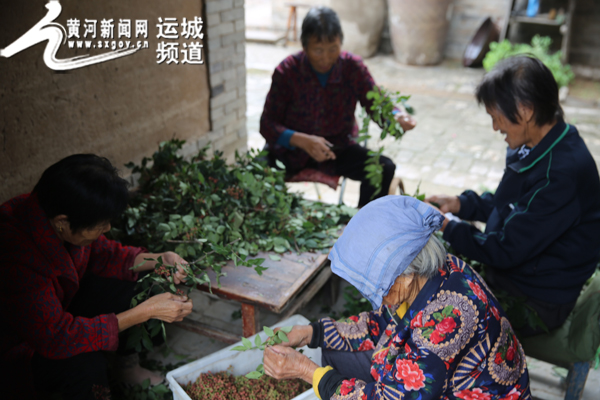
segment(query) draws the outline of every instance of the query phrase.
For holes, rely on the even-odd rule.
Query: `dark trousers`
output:
[[[529,308],[533,309],[549,331],[559,328],[564,323],[576,304],[576,302],[565,304],[557,304],[544,302],[530,297],[519,288],[507,277],[497,272],[492,267],[486,267],[485,280],[500,300],[504,296],[510,296],[516,299],[522,299],[522,301],[515,301],[512,306],[520,309],[509,309],[505,310],[513,328],[517,331],[519,337],[523,338],[540,334],[545,333],[544,329],[540,327],[533,327],[527,320],[526,314],[530,312]]]
[[[362,207],[372,200],[387,195],[389,187],[394,176],[396,166],[390,159],[384,156],[380,156],[379,162],[382,164],[383,172],[381,191],[372,199],[375,187],[371,185],[366,177],[365,164],[369,157],[368,155],[369,149],[357,144],[352,144],[347,147],[335,151],[336,156],[336,160],[328,161],[334,163],[333,174],[344,176],[357,181],[361,182],[359,203],[358,208]],[[293,175],[299,172],[301,169],[310,168],[321,170],[321,163],[311,158],[309,162],[304,166],[300,168],[295,168],[286,160],[280,160],[288,167],[288,175]],[[269,155],[269,164],[274,167],[276,162],[271,152]],[[333,172],[323,168],[323,172],[328,173]]]
[[[367,383],[374,382],[374,378],[371,376],[370,371],[372,360],[373,350],[357,352],[341,351],[322,349],[322,366],[331,366],[338,372],[349,379],[353,378],[357,378],[366,382]]]
[[[60,392],[64,400],[78,399],[110,399],[110,392],[107,371],[107,361],[104,352],[97,352],[83,353],[64,359],[48,359],[35,352],[32,361],[32,369],[35,388],[38,392]],[[76,316],[91,318],[102,314],[119,313],[129,309],[131,300],[135,293],[135,282],[124,281],[87,274],[82,280],[79,290],[73,299],[67,311]],[[127,354],[133,351],[125,349],[126,339],[121,335],[117,354]]]

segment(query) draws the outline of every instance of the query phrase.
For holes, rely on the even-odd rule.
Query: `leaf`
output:
[[[274,331],[270,328],[266,326],[263,326],[263,331],[268,335],[266,336],[273,337],[275,335]]]
[[[253,371],[245,375],[246,378],[251,379],[258,379],[262,377],[263,375],[264,374],[258,371]]]
[[[236,346],[232,348],[231,351],[245,351],[249,349],[244,346]]]
[[[168,224],[164,223],[159,223],[157,229],[159,231],[170,232],[171,230],[171,228]]]
[[[241,340],[243,345],[244,346],[248,349],[251,349],[253,347],[251,341],[248,339],[244,337],[243,336]]]
[[[280,329],[277,333],[277,335],[282,341],[283,342],[289,342],[289,340],[286,334],[286,333],[281,330]]]
[[[286,327],[281,327],[280,330],[286,333],[286,334],[291,332],[293,328],[293,326],[284,326]]]
[[[280,245],[275,245],[277,246],[274,246],[273,250],[278,253],[284,253],[288,250],[286,248]]]
[[[282,258],[278,255],[273,254],[269,254],[269,258],[274,261],[280,261],[281,259]]]
[[[257,266],[254,268],[258,275],[261,276],[263,271],[267,270],[269,268],[265,267]]]
[[[258,347],[262,344],[262,341],[259,335],[258,334],[255,338],[255,346]]]
[[[169,388],[167,388],[164,384],[160,384],[158,385],[153,387],[152,391],[160,395],[166,394],[170,392]]]
[[[148,388],[150,385],[150,379],[148,378],[149,379],[145,379],[141,384],[142,389],[144,390],[148,389]]]
[[[194,227],[195,221],[195,217],[192,215],[187,215],[182,218],[183,221],[190,229]]]
[[[285,170],[286,168],[284,164],[279,160],[276,159],[275,162],[276,166],[281,169]]]

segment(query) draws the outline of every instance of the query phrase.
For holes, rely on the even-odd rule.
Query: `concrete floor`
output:
[[[411,103],[417,111],[418,127],[409,133],[399,142],[384,141],[385,149],[384,153],[393,159],[397,166],[396,175],[403,178],[407,192],[412,194],[421,181],[421,192],[457,194],[468,188],[477,190],[496,187],[503,173],[505,146],[502,136],[492,131],[490,118],[474,99],[473,92],[483,74],[482,70],[463,69],[457,62],[445,61],[441,66],[427,67],[415,67],[400,65],[390,56],[377,56],[365,61],[377,84],[412,95]],[[289,54],[300,49],[296,46],[273,46],[248,43],[246,51],[247,81],[247,124],[249,148],[263,148],[264,142],[258,131],[264,100],[270,86],[272,71],[279,62]],[[202,293],[193,293],[194,309],[193,318],[241,334],[241,320],[234,317],[240,310],[239,304],[218,299]],[[596,160],[600,163],[600,110],[572,97],[564,103],[568,121],[577,125]],[[566,371],[535,359],[528,359],[532,392],[535,399],[551,400],[564,398],[564,386]],[[168,327],[169,344],[175,353],[187,355],[190,360],[198,359],[226,347],[223,343],[190,333],[174,327]],[[313,320],[327,315],[332,310],[342,312],[344,300],[340,297],[330,309],[323,306],[326,294],[320,293],[299,313]],[[600,400],[600,370],[590,372],[585,389],[583,400]],[[317,199],[315,185],[306,183],[289,184],[292,190],[303,192],[306,198]],[[345,203],[352,206],[358,203],[358,185],[350,180],[344,196]],[[319,190],[324,201],[336,202],[340,193],[320,184]],[[274,324],[279,318],[276,314],[261,310],[260,317],[261,326]],[[177,361],[173,353],[165,358],[157,353],[152,356],[171,362]],[[376,127],[371,124],[372,133],[377,133]],[[369,147],[379,144],[374,142]]]

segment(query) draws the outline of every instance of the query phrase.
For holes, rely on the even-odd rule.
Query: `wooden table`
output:
[[[221,270],[228,275],[220,278],[221,287],[212,286],[212,293],[222,298],[241,302],[243,337],[250,337],[260,330],[257,326],[258,306],[282,315],[282,319],[289,317],[308,302],[328,280],[332,274],[326,254],[316,253],[289,253],[282,255],[281,261],[274,261],[269,258],[267,253],[260,253],[255,257],[265,259],[263,266],[268,268],[260,277],[253,268],[241,267],[235,267],[232,261]],[[228,343],[234,343],[239,341],[239,336],[187,318],[180,322],[175,324],[180,327]],[[217,281],[212,270],[208,274],[213,284]],[[205,292],[209,292],[208,285],[202,285],[197,288]]]

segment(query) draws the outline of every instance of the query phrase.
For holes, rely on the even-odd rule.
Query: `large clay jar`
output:
[[[341,22],[344,39],[342,49],[366,58],[373,56],[376,52],[379,46],[386,15],[386,7],[385,0],[330,0],[329,5],[339,16]]]
[[[440,63],[443,58],[443,53],[450,17],[452,0],[387,0],[389,9],[389,24],[392,45],[396,59],[405,64],[420,65],[432,65]]]

